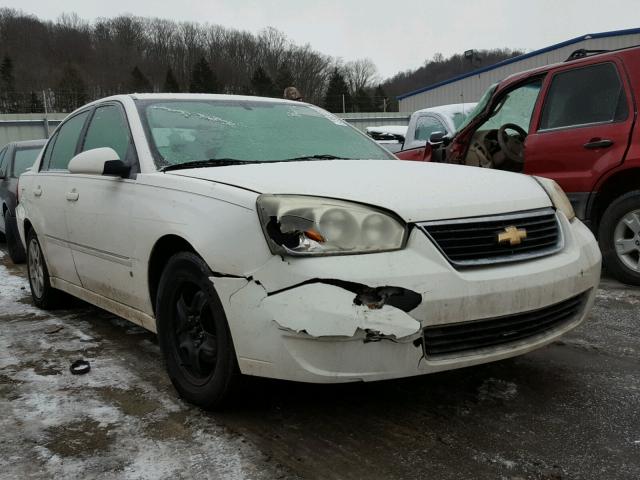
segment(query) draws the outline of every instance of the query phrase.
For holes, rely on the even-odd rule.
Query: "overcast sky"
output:
[[[256,32],[269,25],[283,31],[290,39],[299,44],[309,43],[315,50],[348,60],[369,56],[376,64],[381,77],[386,78],[400,71],[416,68],[438,52],[448,55],[473,48],[512,48],[532,50],[585,34],[640,26],[638,0],[531,0],[526,2],[518,0],[436,0],[177,0],[173,1],[151,0],[2,0],[2,5],[23,10],[45,19],[56,19],[62,12],[74,12],[88,20],[126,13],[142,16],[205,22]]]

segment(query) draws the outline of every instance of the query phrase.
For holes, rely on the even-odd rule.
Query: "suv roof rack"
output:
[[[565,61],[569,61],[587,57],[588,56],[603,53],[610,52],[611,50],[602,49],[594,50],[582,49],[578,49],[573,51]]]

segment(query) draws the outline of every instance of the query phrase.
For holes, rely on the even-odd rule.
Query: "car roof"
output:
[[[583,57],[572,59],[570,58],[564,61],[530,69],[512,74],[508,76],[499,82],[500,90],[524,79],[532,77],[552,70],[561,66],[564,66],[570,63],[572,65],[579,65],[583,63],[591,63],[592,58],[601,58],[605,59],[609,56],[614,56],[618,54],[640,50],[640,46],[633,46],[591,54]]]
[[[45,145],[47,139],[38,139],[34,140],[18,141],[10,142],[5,146],[17,148],[32,147],[41,147]]]
[[[99,99],[80,107],[82,108],[107,101],[128,99],[139,100],[208,100],[229,101],[248,102],[246,101],[276,103],[296,105],[310,105],[308,103],[278,98],[241,95],[218,94],[198,93],[133,93],[127,94],[116,95]]]
[[[476,105],[475,101],[468,103],[463,103],[443,105],[418,110],[413,114],[422,113],[435,113],[445,115],[452,115],[458,113],[467,113],[471,111]]]
[[[230,101],[245,102],[249,101],[256,102],[275,103],[308,106],[312,108],[320,108],[316,106],[305,102],[276,98],[240,95],[218,94],[196,93],[131,93],[129,94],[119,94],[101,98],[88,103],[81,106],[69,113],[69,117],[80,111],[102,103],[111,101],[142,100],[181,100],[185,101],[194,100],[207,101],[207,100]]]

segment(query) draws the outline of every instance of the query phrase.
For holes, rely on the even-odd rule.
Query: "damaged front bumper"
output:
[[[578,325],[587,314],[593,301],[600,274],[600,254],[591,232],[578,221],[570,223],[563,217],[561,221],[565,237],[565,247],[560,253],[530,261],[464,270],[455,270],[421,231],[413,229],[404,250],[376,254],[314,258],[283,258],[275,256],[261,268],[245,278],[216,276],[211,278],[224,306],[242,373],[282,379],[321,383],[376,380],[404,377],[474,365],[522,354],[547,344]],[[485,319],[494,319],[553,306],[580,294],[583,300],[577,310],[552,328],[526,337],[492,346],[461,351],[453,355],[429,356],[424,343],[424,328]]]

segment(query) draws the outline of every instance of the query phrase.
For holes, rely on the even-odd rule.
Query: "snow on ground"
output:
[[[0,429],[0,478],[87,478],[126,479],[203,478],[246,479],[293,478],[283,472],[283,467],[269,464],[263,455],[239,436],[229,432],[204,412],[181,401],[167,380],[154,336],[128,322],[118,319],[103,311],[86,306],[50,313],[39,310],[30,303],[28,282],[24,279],[24,269],[6,265],[0,249]],[[84,376],[71,375],[69,364],[79,358],[89,360],[92,370]],[[47,333],[55,324],[64,327],[55,333]]]

